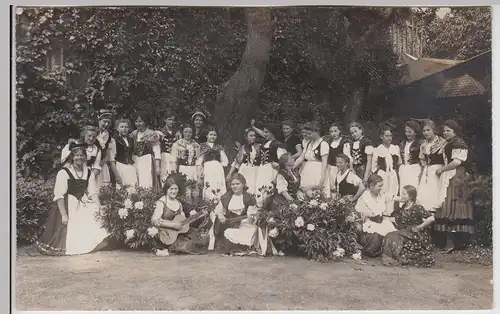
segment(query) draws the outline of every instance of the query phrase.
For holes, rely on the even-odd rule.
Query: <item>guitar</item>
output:
[[[244,216],[240,216],[232,218],[226,218],[226,220],[223,224],[218,218],[215,219],[214,224],[214,230],[218,230],[218,229],[221,224],[224,225],[225,225],[237,222],[242,221],[248,218],[253,218],[256,216],[254,215],[242,215]]]
[[[200,219],[206,217],[209,213],[205,210],[198,213],[187,218],[186,219],[184,215],[179,214],[175,216],[172,220],[173,221],[178,222],[182,225],[180,230],[176,230],[168,228],[165,228],[169,236],[168,240],[163,244],[169,245],[173,244],[177,239],[179,235],[179,234],[183,234],[188,232],[190,228],[190,224]]]

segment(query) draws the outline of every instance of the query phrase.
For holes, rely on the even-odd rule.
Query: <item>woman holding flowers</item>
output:
[[[276,191],[272,198],[270,198],[262,208],[263,211],[274,211],[279,212],[282,207],[284,206],[288,207],[299,199],[303,198],[302,192],[300,190],[300,174],[293,168],[295,161],[290,153],[285,153],[279,158],[280,170],[278,171],[276,183]],[[278,239],[277,229],[271,229],[266,226],[271,222],[269,221],[265,222],[266,227],[259,227],[260,254],[263,255],[270,253],[282,256],[284,255],[283,249],[281,244],[284,239]]]
[[[223,168],[228,166],[228,159],[226,153],[221,145],[216,144],[217,138],[217,130],[213,127],[209,127],[207,133],[207,142],[200,145],[200,155],[197,161],[197,166],[200,168],[198,172],[203,179],[203,196],[205,200],[215,199],[219,199],[221,195],[226,194],[226,182]]]
[[[403,188],[400,199],[403,203],[402,207],[393,215],[394,226],[399,230],[391,232],[386,235],[383,242],[382,261],[387,265],[409,265],[419,267],[428,267],[433,266],[435,262],[434,258],[433,247],[428,228],[434,221],[434,217],[420,205],[416,204],[417,195],[417,191],[415,187],[408,185]]]
[[[133,157],[134,163],[138,177],[138,185],[144,188],[157,188],[159,185],[158,178],[161,168],[161,152],[159,142],[159,137],[157,133],[149,128],[150,116],[144,112],[137,112],[135,115],[135,125],[137,129],[132,132],[131,135],[134,145],[134,153]]]
[[[328,170],[328,165],[329,145],[320,135],[320,124],[314,121],[307,124],[304,128],[310,131],[310,141],[304,150],[302,155],[295,162],[295,168],[297,168],[300,164],[304,162],[304,165],[301,171],[301,188],[303,191],[316,190],[321,191],[324,197],[329,198],[331,194],[330,180]]]
[[[200,152],[200,146],[193,138],[193,128],[189,125],[184,125],[181,129],[182,134],[182,138],[175,142],[172,147],[172,153],[174,161],[174,169],[183,174],[187,176],[188,179],[194,181],[198,181],[199,176],[197,172],[196,162],[199,156]]]
[[[183,136],[180,133],[174,129],[176,120],[176,114],[172,110],[168,109],[165,115],[165,124],[163,128],[159,131],[157,131],[160,137],[161,159],[161,170],[160,179],[163,184],[170,173],[174,171],[173,167],[175,163],[173,159],[172,152],[172,145]]]
[[[440,184],[440,174],[436,171],[444,166],[444,158],[443,154],[446,140],[436,134],[436,126],[434,122],[430,120],[426,120],[423,124],[422,132],[425,139],[421,146],[419,157],[423,166],[424,166],[418,189],[418,197],[417,201],[427,210],[433,212],[441,205],[439,198],[441,185]]]
[[[334,179],[334,183],[333,184],[335,193],[341,198],[346,197],[352,202],[356,202],[366,189],[361,179],[350,168],[350,158],[346,155],[341,153],[336,156],[336,165],[338,170]]]
[[[173,220],[178,216],[186,220],[186,215],[183,210],[182,203],[178,200],[179,190],[179,186],[172,178],[168,178],[165,183],[163,189],[163,195],[156,203],[155,210],[152,216],[152,223],[158,230],[155,243],[156,255],[161,256],[168,256],[170,251],[175,252],[191,254],[197,254],[206,251],[208,241],[198,236],[197,230],[191,227],[187,234],[179,234],[176,240],[171,244],[166,244],[172,242],[169,230],[181,230],[181,222]],[[190,212],[191,216],[197,212]]]
[[[216,238],[216,247],[223,246],[223,250],[226,255],[241,254],[245,254],[250,253],[251,248],[256,249],[258,245],[257,236],[257,227],[255,224],[255,216],[257,212],[255,197],[244,191],[246,180],[241,174],[236,173],[231,177],[230,184],[231,190],[222,196],[215,209],[214,233]]]
[[[252,129],[245,129],[245,138],[247,143],[241,146],[238,151],[237,155],[235,159],[227,177],[228,182],[236,170],[245,177],[247,184],[248,189],[247,192],[255,196],[256,192],[256,184],[257,174],[259,167],[261,163],[261,148],[260,144],[256,143],[256,132]]]
[[[393,204],[394,199],[381,193],[384,185],[383,180],[379,175],[374,174],[369,177],[368,184],[368,190],[364,192],[357,202],[355,208],[361,215],[363,217],[364,221],[362,225],[362,234],[360,238],[360,244],[364,246],[364,253],[369,256],[374,257],[378,256],[381,252],[383,237],[388,233],[396,230],[389,217],[393,212],[388,210],[389,208],[388,203]]]
[[[100,211],[100,205],[95,176],[92,176],[90,168],[86,166],[88,143],[83,142],[71,142],[68,148],[67,164],[58,172],[54,189],[54,200],[58,207],[53,209],[45,226],[44,234],[36,242],[34,246],[40,253],[48,255],[73,255],[90,253],[97,250],[103,246],[109,234],[101,225],[100,221],[96,216]]]

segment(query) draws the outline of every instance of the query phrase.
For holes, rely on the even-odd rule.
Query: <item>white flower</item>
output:
[[[355,222],[356,218],[355,214],[352,214],[352,213],[346,218],[346,222]]]
[[[135,234],[135,230],[131,229],[127,230],[125,233],[127,241],[128,240],[132,239],[133,238]]]
[[[340,252],[343,256],[345,252],[345,250],[344,249],[339,247],[339,249],[338,247],[336,251]]]
[[[136,192],[135,188],[131,186],[129,187],[128,187],[126,191],[127,191],[128,194],[135,194]]]
[[[117,183],[116,184],[116,189],[119,190],[121,189],[121,185]]]
[[[292,209],[297,209],[298,207],[298,205],[293,203],[290,205],[291,210]]]
[[[315,229],[315,225],[311,224],[308,224],[307,226],[307,230],[312,231],[316,230]]]
[[[125,208],[129,209],[132,208],[132,201],[130,199],[126,199],[128,200],[125,200],[124,204]]]
[[[353,259],[356,260],[360,260],[362,259],[361,254],[361,252],[357,251],[359,252],[354,253],[352,256]]]
[[[118,212],[119,217],[122,219],[126,218],[128,215],[128,209],[126,208],[120,208]]]
[[[313,200],[310,201],[309,204],[314,207],[318,206],[319,205],[318,201],[313,199]]]
[[[144,205],[145,204],[141,201],[139,201],[135,203],[134,206],[135,208],[139,210],[143,209]]]
[[[274,238],[278,236],[278,232],[277,228],[275,228],[271,229],[268,233],[268,235],[272,238]]]
[[[322,203],[320,206],[321,209],[323,210],[327,210],[328,206],[328,204],[326,203]]]
[[[270,223],[274,223],[275,221],[276,220],[272,217],[268,219],[269,224]]]
[[[197,211],[193,210],[191,210],[189,214],[191,216],[198,214],[197,213]]]
[[[299,228],[304,226],[304,222],[303,218],[299,216],[295,221],[295,223],[294,221],[296,227],[300,227]]]
[[[159,230],[155,227],[149,227],[147,231],[149,236],[153,237],[157,235],[158,231]]]

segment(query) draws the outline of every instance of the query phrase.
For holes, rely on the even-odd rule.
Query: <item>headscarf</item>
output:
[[[98,116],[98,120],[108,119],[111,120],[113,119],[113,114],[111,110],[105,109],[101,109],[99,112]]]

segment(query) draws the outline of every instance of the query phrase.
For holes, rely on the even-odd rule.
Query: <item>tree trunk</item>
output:
[[[215,102],[214,117],[215,122],[219,131],[219,135],[220,143],[224,145],[230,158],[234,156],[233,143],[237,138],[242,136],[244,130],[249,124],[249,114],[251,110],[257,102],[260,90],[264,80],[269,62],[274,24],[271,8],[249,8],[246,13],[248,26],[247,42],[239,67],[229,80],[224,85]]]

